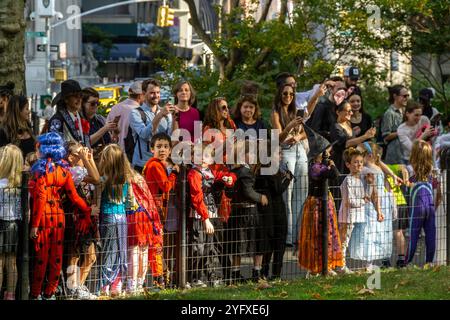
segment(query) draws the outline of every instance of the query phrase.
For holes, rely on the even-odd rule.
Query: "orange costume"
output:
[[[175,185],[176,181],[176,174],[172,172],[169,176],[165,166],[158,158],[151,158],[146,164],[143,170],[143,174],[155,202],[156,208],[159,212],[160,220],[164,226],[167,217],[169,194]],[[158,241],[158,237],[153,233],[155,237],[152,242],[152,245],[149,250],[149,263],[152,269],[153,277],[159,277],[163,275],[163,263],[162,242]]]
[[[76,224],[79,233],[85,233],[90,225],[90,220],[91,208],[86,203],[78,194],[75,187],[69,170],[48,160],[46,167],[46,173],[41,175],[36,174],[34,180],[30,180],[30,193],[33,199],[33,207],[31,219],[31,228],[38,228],[37,236],[34,240],[36,253],[33,278],[31,289],[31,297],[37,297],[41,294],[41,290],[48,264],[49,264],[48,283],[44,291],[45,296],[52,296],[56,290],[58,284],[62,263],[64,230],[65,226],[65,219],[64,212],[61,206],[61,192],[65,191],[70,200],[80,209],[77,219],[79,223]]]

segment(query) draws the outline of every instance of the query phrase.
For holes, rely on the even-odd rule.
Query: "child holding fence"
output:
[[[3,300],[15,300],[15,292],[18,276],[18,272],[16,264],[16,257],[19,239],[18,230],[18,225],[22,219],[21,200],[21,193],[20,189],[22,180],[23,159],[22,152],[17,146],[9,144],[4,147],[0,148],[0,286],[3,282],[3,270],[6,269],[6,289]]]
[[[222,253],[223,237],[223,227],[221,218],[218,213],[218,207],[215,201],[213,193],[213,183],[220,181],[224,182],[225,186],[229,188],[233,186],[236,179],[234,175],[226,171],[216,171],[214,174],[210,167],[214,163],[213,154],[214,150],[211,145],[203,148],[202,165],[194,164],[190,170],[187,177],[190,189],[191,205],[189,224],[190,228],[189,236],[190,260],[189,267],[190,285],[196,287],[205,287],[206,285],[202,279],[205,275],[205,269],[208,283],[213,286],[219,284],[222,276],[219,271],[221,266],[219,258]]]
[[[102,185],[100,224],[100,231],[102,242],[101,267],[101,289],[103,294],[121,295],[123,282],[127,274],[127,226],[126,213],[130,211],[132,206],[132,192],[131,188],[132,170],[129,162],[125,154],[118,145],[112,144],[105,147],[105,149],[101,152],[99,165]]]
[[[83,147],[79,142],[72,141],[67,144],[68,156],[67,158],[70,165],[69,170],[72,175],[75,186],[79,195],[92,207],[91,220],[92,222],[89,228],[89,232],[85,236],[81,237],[74,232],[77,228],[74,226],[79,222],[74,218],[78,214],[68,214],[66,217],[66,223],[65,242],[68,252],[67,283],[69,295],[77,297],[79,299],[97,299],[95,295],[91,294],[85,283],[90,271],[96,260],[96,245],[99,245],[98,217],[100,205],[99,198],[95,193],[95,184],[99,183],[100,177],[91,152],[88,148]],[[67,212],[72,212],[77,209],[70,206]],[[81,259],[81,266],[77,267]]]
[[[150,142],[150,146],[153,156],[145,165],[143,171],[143,175],[153,197],[159,214],[161,223],[165,225],[168,211],[169,195],[170,191],[174,188],[179,170],[178,165],[169,165],[168,159],[171,153],[171,137],[164,133],[156,133],[152,138]],[[164,270],[163,251],[162,244],[153,243],[149,250],[149,262],[152,269],[152,275],[155,280],[155,285],[165,288]],[[168,171],[169,166],[171,168],[170,175]]]
[[[161,247],[163,242],[162,233],[162,227],[157,209],[151,193],[144,179],[140,174],[133,170],[132,175],[131,184],[133,192],[133,207],[131,211],[127,216],[128,236],[128,257],[129,263],[128,268],[127,291],[132,294],[142,292],[148,267],[148,256],[149,246],[156,246]]]
[[[436,223],[435,208],[438,207],[441,200],[441,194],[439,181],[432,175],[433,163],[432,148],[428,143],[422,140],[414,141],[411,153],[409,170],[411,174],[410,182],[412,183],[410,190],[410,215],[409,229],[410,237],[406,257],[407,263],[411,263],[414,257],[419,237],[423,227],[425,232],[426,254],[426,263],[431,264],[434,258],[436,247]],[[436,199],[433,194],[433,189],[438,189]]]
[[[346,273],[354,273],[346,266],[346,251],[352,236],[352,232],[356,225],[363,224],[365,223],[365,209],[366,205],[369,201],[369,198],[366,194],[364,185],[360,175],[363,168],[363,153],[352,147],[350,147],[344,151],[343,155],[345,164],[351,173],[346,177],[340,187],[342,197],[342,201],[340,206],[338,220],[340,237],[342,245],[342,250],[343,266],[342,271]]]

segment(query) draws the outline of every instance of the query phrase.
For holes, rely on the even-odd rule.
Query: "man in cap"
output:
[[[349,97],[352,93],[361,96],[361,91],[357,83],[360,77],[360,71],[358,67],[350,66],[344,70],[344,79],[347,89],[348,95]]]
[[[53,100],[52,104],[56,106],[56,112],[50,119],[48,124],[50,132],[55,132],[60,133],[66,142],[71,141],[79,142],[86,147],[90,147],[89,126],[89,122],[81,117],[79,113],[81,109],[82,99],[82,89],[77,81],[70,79],[61,83],[61,91]]]
[[[110,112],[107,117],[106,121],[116,121],[118,124],[118,131],[112,133],[114,134],[113,140],[117,141],[121,149],[125,151],[125,143],[124,141],[127,135],[129,127],[130,119],[130,115],[133,109],[140,107],[144,101],[144,97],[142,89],[142,81],[136,81],[131,84],[128,91],[129,95],[127,99],[113,106]]]

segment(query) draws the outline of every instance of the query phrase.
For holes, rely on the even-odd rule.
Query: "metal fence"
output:
[[[258,177],[254,190],[268,196],[270,205],[265,206],[247,201],[234,201],[243,195],[236,195],[237,190],[227,193],[231,200],[231,211],[228,219],[217,218],[211,219],[215,230],[213,235],[206,234],[201,221],[191,216],[186,168],[182,167],[176,187],[169,196],[167,216],[162,217],[163,231],[161,244],[153,239],[150,246],[140,246],[126,232],[143,221],[130,219],[129,215],[105,215],[101,210],[89,237],[81,237],[74,228],[74,214],[66,209],[61,224],[53,224],[44,245],[45,253],[36,240],[30,240],[30,203],[28,185],[28,175],[24,174],[23,184],[20,194],[20,206],[12,200],[13,190],[2,189],[2,209],[7,204],[21,213],[21,219],[8,223],[1,218],[0,242],[2,275],[0,283],[3,297],[5,292],[10,292],[17,277],[16,299],[29,300],[31,291],[38,292],[56,290],[56,297],[63,299],[95,299],[105,296],[141,294],[145,290],[159,290],[167,288],[215,287],[262,279],[293,279],[319,273],[343,272],[342,258],[334,255],[334,250],[344,255],[348,269],[363,271],[371,264],[396,267],[399,250],[408,250],[415,225],[425,226],[413,236],[419,239],[412,263],[420,266],[425,263],[427,249],[435,245],[434,264],[449,265],[449,229],[450,209],[447,205],[449,191],[449,170],[435,175],[441,187],[442,200],[435,213],[435,225],[426,223],[431,216],[410,215],[418,206],[412,208],[408,190],[403,190],[407,203],[402,205],[392,202],[394,196],[387,193],[378,196],[386,220],[379,222],[374,219],[353,226],[347,249],[342,253],[342,243],[346,233],[336,221],[343,201],[339,187],[344,177],[337,182],[329,181],[320,196],[308,197],[307,179],[302,182],[299,189],[293,189],[293,207],[304,207],[303,212],[294,212],[290,219],[282,190],[274,188],[274,182],[267,177]],[[363,213],[368,217],[375,211],[364,204]],[[150,233],[159,236],[154,224],[150,223]],[[11,264],[11,256],[16,262],[17,270]],[[42,268],[48,256],[48,268]],[[50,219],[57,219],[56,215],[47,214]],[[62,250],[62,261],[59,260],[59,250]],[[338,240],[339,248],[332,246]],[[289,234],[292,240],[286,244]],[[390,201],[390,208],[384,205]],[[221,204],[216,200],[219,210]],[[299,196],[305,204],[300,203]],[[299,256],[303,262],[299,264]]]

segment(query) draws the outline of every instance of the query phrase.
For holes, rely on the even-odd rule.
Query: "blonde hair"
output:
[[[413,145],[410,157],[410,163],[413,168],[417,181],[427,181],[430,174],[431,174],[433,166],[432,148],[428,143],[422,140],[416,140]]]
[[[117,203],[121,203],[123,198],[123,191],[122,189],[124,184],[131,181],[132,173],[131,166],[125,154],[117,144],[111,144],[106,146],[100,154],[99,171],[100,175],[105,177],[104,188],[109,199]]]
[[[8,178],[8,188],[18,188],[21,186],[22,178],[22,173],[24,162],[22,152],[18,147],[12,144],[8,144],[0,149],[0,179]]]
[[[367,143],[370,147],[372,152],[371,153],[375,159],[375,164],[378,165],[380,164],[382,154],[382,150],[380,146],[377,144],[373,142],[367,142]],[[369,152],[363,143],[364,147],[365,148],[367,153]]]

